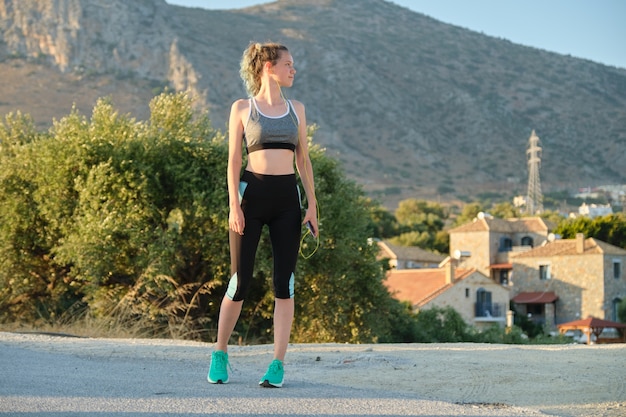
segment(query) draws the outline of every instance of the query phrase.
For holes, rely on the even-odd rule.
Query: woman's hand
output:
[[[245,218],[242,210],[240,206],[235,207],[230,209],[229,216],[229,228],[240,235],[244,235],[245,223]]]
[[[305,224],[309,223],[313,230],[311,232],[314,237],[317,237],[319,233],[317,214],[315,209],[310,207],[309,207],[306,212],[303,220],[303,224]]]

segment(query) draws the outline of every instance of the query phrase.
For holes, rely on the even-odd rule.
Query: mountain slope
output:
[[[296,84],[285,94],[306,103],[308,122],[320,126],[314,139],[342,161],[347,173],[372,193],[388,203],[401,198],[471,198],[489,191],[507,196],[526,192],[526,144],[533,128],[542,140],[543,152],[541,178],[544,191],[605,183],[626,183],[626,70],[518,45],[442,23],[382,0],[285,0],[241,10],[213,11],[170,6],[161,0],[108,1],[106,7],[98,0],[18,1],[0,0],[0,71],[13,76],[11,85],[23,85],[18,90],[0,86],[2,114],[20,107],[42,124],[68,113],[72,96],[80,99],[79,109],[88,114],[96,96],[111,95],[118,108],[146,118],[148,98],[167,84],[176,90],[189,89],[197,95],[199,105],[209,110],[214,125],[224,131],[231,101],[245,94],[238,76],[238,61],[250,40],[274,40],[287,44],[296,60]],[[45,111],[35,111],[42,98],[57,105]],[[27,87],[39,84],[38,91]]]

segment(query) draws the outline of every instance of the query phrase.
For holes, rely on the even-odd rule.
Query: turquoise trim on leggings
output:
[[[237,272],[236,274],[233,274],[229,281],[228,289],[227,290],[226,295],[229,299],[233,300],[234,297],[236,293],[238,286]]]
[[[242,203],[244,194],[246,189],[248,185],[248,183],[244,181],[240,181],[239,186],[238,194],[239,196],[239,201],[240,205]]]

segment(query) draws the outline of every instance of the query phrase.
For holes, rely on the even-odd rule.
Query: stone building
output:
[[[538,217],[514,219],[496,219],[486,215],[479,215],[474,221],[450,230],[450,256],[436,268],[412,270],[390,270],[385,284],[397,299],[409,301],[415,310],[435,305],[443,307],[452,306],[461,314],[468,324],[474,325],[492,322],[503,323],[511,301],[517,314],[522,314],[549,330],[555,330],[558,324],[591,316],[605,320],[618,321],[617,306],[626,296],[626,275],[623,270],[626,263],[626,250],[592,238],[585,239],[581,233],[574,239],[561,239],[551,233],[552,225]]]
[[[626,250],[592,238],[585,239],[583,234],[578,234],[575,239],[557,239],[526,252],[515,254],[511,259],[513,273],[511,279],[512,299],[516,304],[518,313],[529,314],[532,319],[543,324],[552,329],[558,324],[591,316],[612,321],[618,321],[617,306],[626,296],[626,277],[624,273],[626,262]]]
[[[495,283],[489,278],[475,269],[455,269],[456,259],[446,258],[439,268],[392,270],[388,272],[385,284],[392,295],[399,300],[410,302],[413,310],[417,311],[435,306],[443,308],[449,306],[454,308],[462,317],[466,323],[478,327],[489,326],[495,324],[502,326],[506,325],[506,317],[509,306],[509,288]]]
[[[378,241],[377,243],[380,249],[378,259],[388,259],[390,268],[401,269],[430,268],[436,268],[446,257],[414,246],[400,246],[394,245],[387,241]]]
[[[531,217],[515,219],[504,219],[494,218],[480,212],[478,216],[474,221],[449,230],[450,242],[450,253],[468,253],[462,259],[460,267],[475,269],[497,282],[507,286],[512,267],[509,258],[513,254],[529,250],[544,243],[548,238],[552,225],[540,217]]]
[[[516,219],[495,219],[482,214],[472,222],[450,230],[450,253],[466,253],[458,267],[473,267],[490,277],[493,281],[511,289],[511,296],[517,313],[526,315],[536,322],[544,325],[547,329],[554,330],[558,324],[590,316],[617,322],[617,304],[626,297],[626,278],[622,268],[626,261],[626,250],[592,238],[586,240],[581,234],[575,239],[561,239],[550,233],[553,226],[541,218],[535,217]]]

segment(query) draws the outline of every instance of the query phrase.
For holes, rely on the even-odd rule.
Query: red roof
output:
[[[422,305],[429,301],[435,296],[454,285],[446,282],[446,268],[428,269],[423,269],[415,269],[393,270],[388,272],[384,284],[392,295],[397,299],[403,301],[408,301],[413,305]],[[455,269],[455,283],[464,279],[476,271],[473,269]]]
[[[518,304],[543,304],[552,303],[558,299],[558,296],[553,292],[522,292],[513,297],[512,301]]]
[[[577,329],[594,328],[600,329],[601,328],[626,328],[626,324],[605,320],[593,317],[588,317],[588,318],[565,323],[558,325],[559,328]]]
[[[492,264],[488,267],[491,269],[498,270],[502,270],[511,269],[513,268],[512,263],[501,263],[499,264]]]

